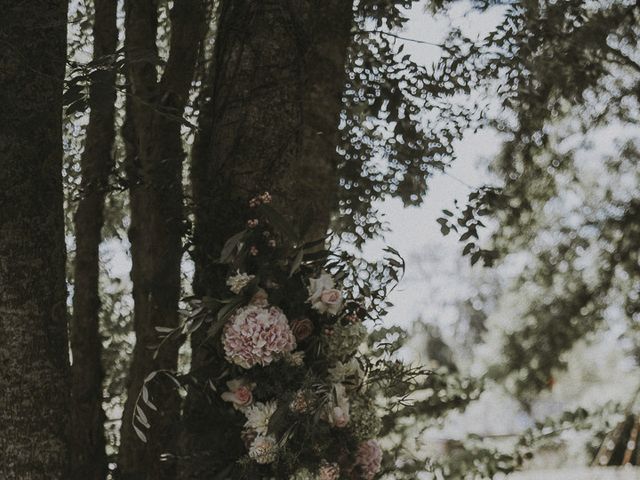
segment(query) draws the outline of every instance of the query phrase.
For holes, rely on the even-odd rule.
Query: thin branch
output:
[[[385,35],[396,39],[432,46],[440,48],[444,48],[443,44],[436,43],[423,40],[415,39],[401,36],[393,33],[380,30],[364,30],[360,29],[355,32],[357,34],[374,34]]]
[[[636,62],[631,58],[619,50],[618,50],[608,45],[606,47],[608,52],[609,52],[619,59],[619,64],[623,66],[628,66],[640,73],[640,64]]]

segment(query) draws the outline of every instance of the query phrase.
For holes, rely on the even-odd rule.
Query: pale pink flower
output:
[[[324,306],[327,312],[333,315],[337,314],[340,310],[342,306],[343,300],[342,294],[339,290],[335,289],[330,289],[322,292],[320,299]]]
[[[338,428],[344,428],[348,424],[349,418],[349,414],[348,409],[343,409],[342,407],[336,406],[331,410],[330,415],[329,423]]]
[[[363,480],[373,480],[376,475],[381,469],[382,457],[382,451],[376,440],[369,440],[360,444],[356,456],[356,463],[360,468]]]
[[[295,337],[291,331],[288,321],[282,310],[276,307],[265,307],[258,305],[249,305],[236,311],[225,328],[222,340],[227,360],[246,369],[259,365],[264,366],[269,364],[295,349],[296,345]]]
[[[337,463],[330,463],[325,460],[322,460],[318,473],[318,480],[338,480],[340,475],[340,469]]]
[[[253,399],[252,390],[255,386],[255,384],[250,383],[241,378],[229,381],[227,384],[229,391],[222,393],[221,398],[225,401],[232,402],[234,407],[239,410],[249,406],[253,403]]]
[[[330,401],[325,408],[325,420],[332,426],[338,428],[344,428],[348,423],[350,419],[350,406],[346,391],[345,386],[341,384],[335,384],[333,387],[334,392]]]
[[[268,305],[268,293],[263,289],[261,288],[260,287],[252,297],[249,303],[252,305],[263,307],[267,307]]]

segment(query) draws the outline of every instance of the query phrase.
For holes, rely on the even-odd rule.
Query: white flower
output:
[[[323,290],[333,289],[335,285],[333,278],[326,272],[322,272],[318,278],[314,278],[310,279],[310,283],[309,292],[311,296],[310,300],[313,301],[319,297]]]
[[[268,464],[273,462],[277,457],[277,442],[274,436],[270,435],[258,435],[252,443],[249,449],[249,455],[256,463],[263,464]]]
[[[327,313],[335,315],[339,312],[342,307],[343,300],[342,293],[338,290],[334,288],[335,284],[333,279],[328,273],[322,272],[320,277],[310,280],[309,292],[310,296],[308,300],[312,305],[312,307],[322,313]]]
[[[285,357],[285,361],[292,366],[302,366],[304,363],[304,358],[305,354],[304,351],[298,351],[290,353],[286,356]]]
[[[290,476],[288,480],[317,480],[317,476],[308,469],[306,468],[302,468],[298,470],[291,476]]]
[[[359,363],[355,358],[351,358],[349,361],[344,363],[340,361],[335,362],[334,366],[328,369],[329,379],[334,383],[338,383],[343,382],[348,379],[359,383],[359,381],[364,375],[364,374]]]
[[[245,427],[252,429],[259,435],[267,435],[269,423],[271,417],[277,409],[277,402],[273,400],[265,403],[258,402],[246,409],[244,413],[247,419]]]
[[[234,294],[238,294],[256,277],[253,275],[247,275],[246,273],[242,273],[238,270],[236,275],[231,276],[227,279],[226,284]]]

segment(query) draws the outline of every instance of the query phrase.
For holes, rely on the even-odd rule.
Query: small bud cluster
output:
[[[262,204],[270,204],[272,200],[271,196],[268,192],[264,192],[264,193],[253,198],[249,201],[249,205],[251,208],[255,208],[258,206]]]

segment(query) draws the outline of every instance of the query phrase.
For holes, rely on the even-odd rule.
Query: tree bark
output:
[[[70,392],[66,309],[65,256],[62,183],[62,100],[66,53],[67,2],[62,0],[35,0],[30,2],[15,2],[5,5],[0,16],[0,83],[2,87],[0,117],[0,260],[0,460],[0,478],[20,480],[69,479],[69,448]]]
[[[202,117],[200,134],[194,147],[192,177],[195,212],[194,262],[196,266],[194,288],[196,294],[217,296],[225,292],[225,269],[215,263],[226,239],[243,228],[247,219],[247,201],[258,192],[269,191],[280,209],[299,227],[311,218],[309,236],[316,238],[325,232],[336,204],[337,178],[337,132],[352,19],[352,0],[264,0],[257,2],[246,0],[223,0],[220,9],[209,104]],[[186,458],[181,473],[183,479],[212,478],[223,462],[235,457],[239,450],[238,440],[225,436],[227,419],[206,403],[205,397],[194,388],[190,393],[185,409],[185,431],[182,448]],[[212,376],[219,365],[204,367],[210,363],[206,352],[195,350],[192,365],[203,377]]]
[[[136,341],[128,380],[127,397],[123,418],[118,470],[122,479],[142,479],[157,480],[173,478],[175,474],[173,462],[160,462],[161,453],[175,453],[176,424],[179,417],[179,398],[172,384],[155,385],[151,392],[159,411],[150,418],[151,427],[146,445],[139,440],[132,426],[135,403],[145,377],[153,370],[161,369],[176,370],[178,345],[165,345],[154,360],[152,347],[158,344],[156,326],[173,327],[177,325],[180,290],[180,267],[182,252],[183,215],[182,210],[182,162],[184,155],[180,134],[183,111],[187,101],[203,28],[204,13],[202,0],[177,0],[171,12],[171,32],[170,55],[162,77],[158,82],[156,37],[157,21],[157,4],[148,0],[127,0],[125,4],[126,22],[125,48],[130,86],[128,130],[125,134],[128,138],[131,223],[129,234],[131,244],[134,309],[134,326]]]
[[[95,0],[93,60],[103,65],[92,75],[89,96],[90,115],[84,151],[81,161],[81,196],[75,218],[76,238],[76,252],[74,270],[74,284],[73,313],[70,331],[71,348],[73,361],[72,366],[73,429],[72,438],[72,480],[105,480],[107,472],[104,427],[105,414],[102,407],[104,374],[101,361],[102,341],[99,330],[99,252],[105,195],[108,189],[108,178],[113,165],[112,150],[114,139],[115,90],[116,70],[109,63],[117,48],[118,33],[116,24],[117,6],[113,0]]]

